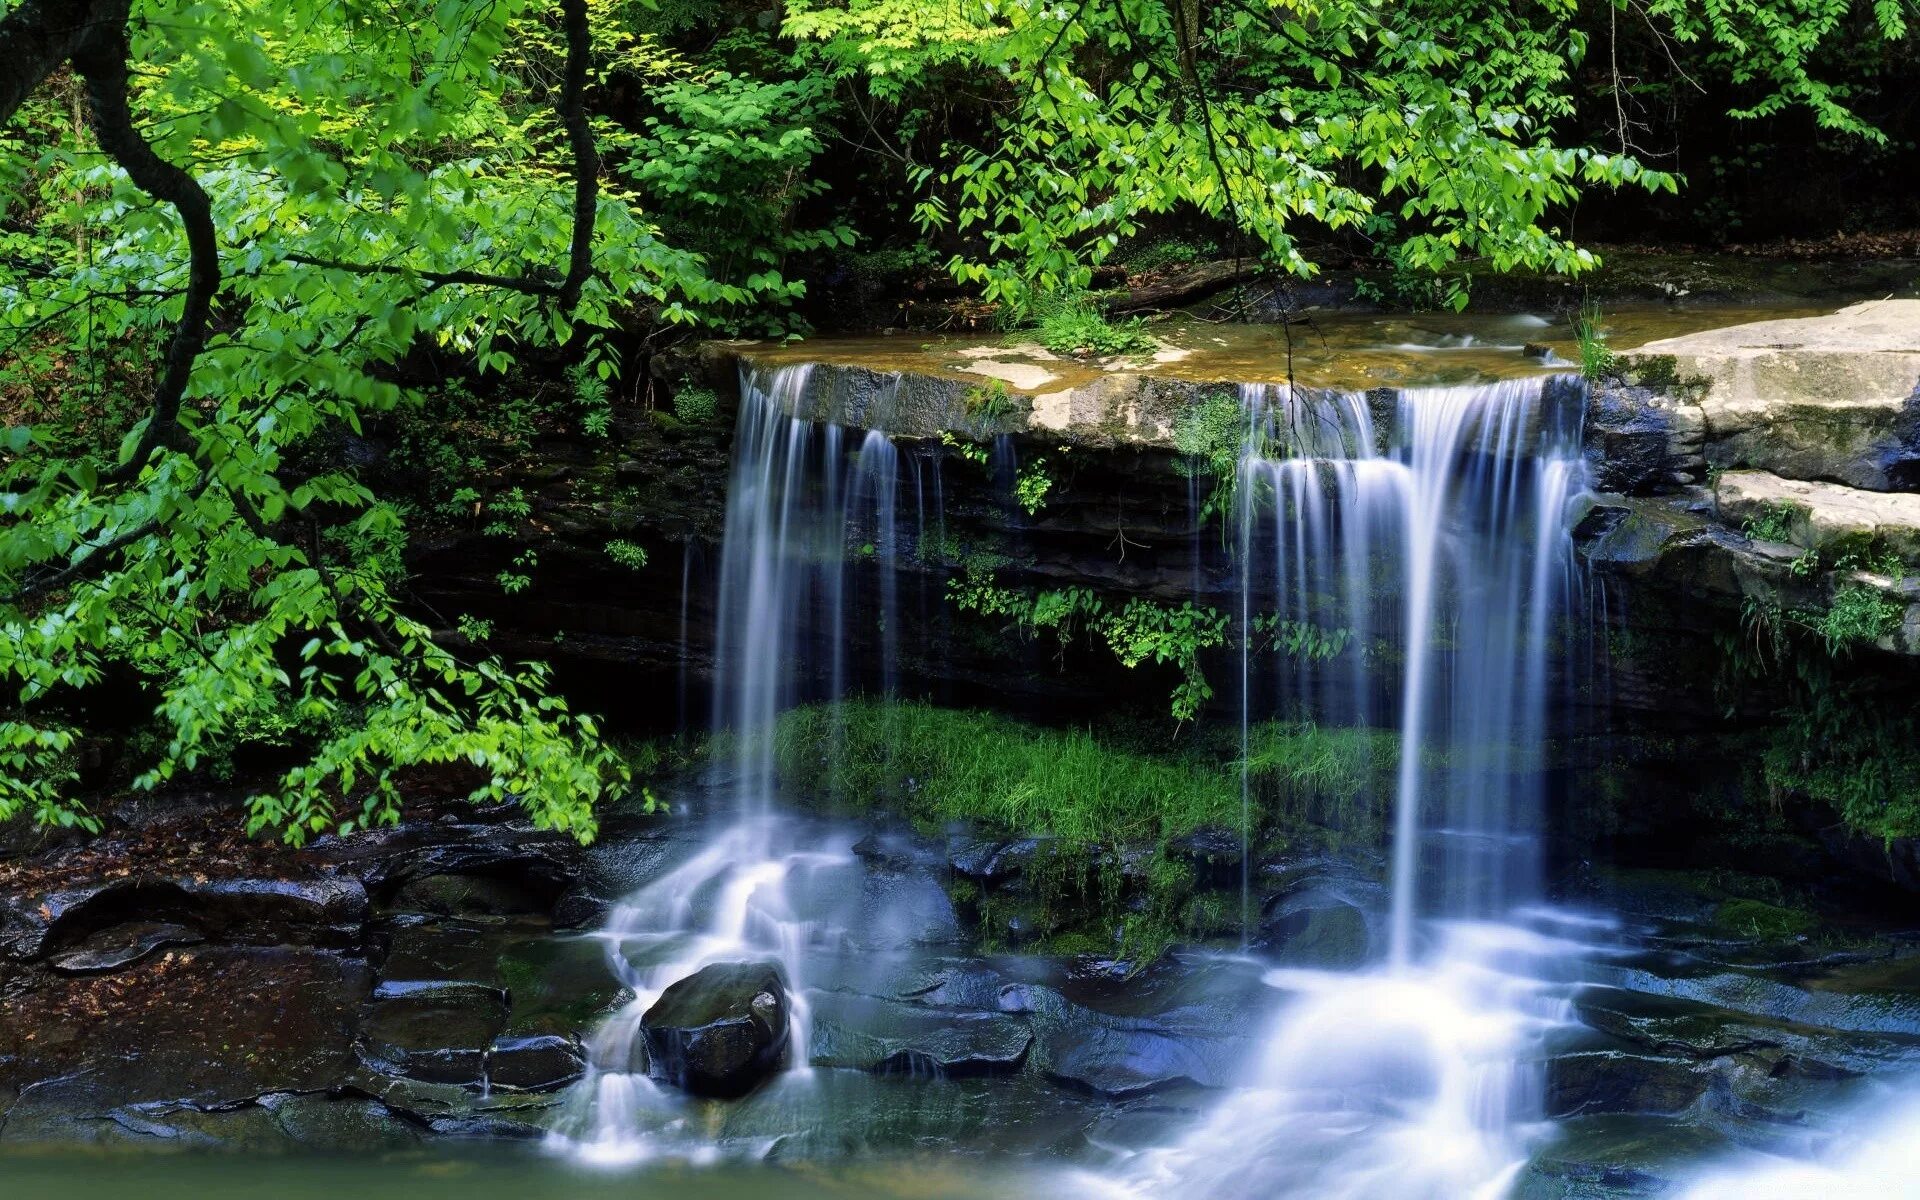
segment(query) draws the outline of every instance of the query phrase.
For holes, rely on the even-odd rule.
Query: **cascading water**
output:
[[[1564,1016],[1563,991],[1549,982],[1576,947],[1577,924],[1538,906],[1539,753],[1548,718],[1549,650],[1577,583],[1564,511],[1583,483],[1577,391],[1538,377],[1480,387],[1410,390],[1393,397],[1392,428],[1383,443],[1369,395],[1246,389],[1251,431],[1236,480],[1242,572],[1243,731],[1260,711],[1347,725],[1392,721],[1400,740],[1385,962],[1373,971],[1273,970],[1267,981],[1289,994],[1250,1085],[1177,1145],[1142,1155],[1123,1169],[1123,1188],[1137,1195],[1300,1196],[1318,1199],[1501,1196],[1510,1184],[1539,1120],[1539,1036]],[[1279,662],[1260,661],[1254,646],[1280,644]]]
[[[847,430],[792,417],[810,368],[800,365],[763,373],[745,369],[718,583],[714,728],[733,747],[712,784],[730,812],[687,859],[617,905],[602,933],[610,966],[633,996],[602,1025],[590,1044],[588,1074],[574,1090],[561,1143],[589,1161],[624,1162],[659,1154],[710,1158],[712,1141],[687,1128],[688,1103],[682,1092],[656,1084],[643,1041],[643,1017],[668,986],[715,962],[777,963],[787,987],[790,1008],[787,1087],[806,1085],[809,1020],[805,972],[809,946],[829,936],[817,898],[822,878],[857,868],[848,837],[819,831],[776,811],[774,724],[781,710],[804,699],[834,699],[862,682],[890,691],[899,621],[894,566],[902,535],[897,514],[900,455],[887,437],[870,431],[851,449]],[[845,623],[855,606],[879,614],[876,652],[851,662],[848,647],[861,643]]]

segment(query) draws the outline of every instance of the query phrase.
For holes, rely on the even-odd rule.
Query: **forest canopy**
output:
[[[261,740],[284,751],[249,791],[253,826],[294,839],[395,819],[412,771],[455,771],[463,795],[520,803],[538,825],[593,836],[596,804],[629,782],[594,721],[555,695],[545,666],[492,653],[474,624],[418,605],[408,588],[408,533],[433,514],[391,491],[367,451],[370,428],[402,429],[445,451],[480,386],[540,389],[583,436],[604,435],[609,404],[645,389],[650,355],[679,338],[802,332],[823,290],[882,263],[935,271],[1012,319],[1054,296],[1083,294],[1128,247],[1175,227],[1283,276],[1309,277],[1337,253],[1442,281],[1452,304],[1466,302],[1468,272],[1590,269],[1572,220],[1583,193],[1685,196],[1694,144],[1744,127],[1760,147],[1792,124],[1862,163],[1911,150],[1909,118],[1887,102],[1916,51],[1906,0],[1547,0],[1479,5],[1322,0],[797,0],[445,0],[430,4],[131,0],[0,0],[0,817],[93,827],[90,794],[161,786]],[[144,714],[107,779],[85,777],[109,707]],[[524,520],[510,497],[488,502],[489,521]],[[538,562],[501,573],[510,595]],[[482,466],[454,453],[450,474]]]

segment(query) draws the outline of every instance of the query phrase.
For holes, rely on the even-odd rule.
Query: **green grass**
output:
[[[837,812],[889,809],[927,826],[963,820],[993,831],[1086,844],[1149,846],[1206,826],[1236,828],[1242,823],[1239,764],[1183,754],[1147,754],[1109,744],[1084,731],[1041,728],[991,713],[940,708],[912,701],[849,700],[837,706],[804,706],[781,715],[774,734],[776,767],[786,790]],[[1384,812],[1397,762],[1397,738],[1388,732],[1275,722],[1252,730],[1247,760],[1257,820],[1263,827],[1307,821],[1372,829]]]
[[[1789,501],[1779,501],[1766,504],[1744,520],[1742,529],[1745,535],[1753,540],[1782,543],[1791,543],[1794,526],[1806,513],[1801,506]]]
[[[1011,891],[955,880],[954,902],[976,920],[986,946],[1012,945],[1009,921],[1016,917],[1025,931],[1019,946],[1048,953],[1108,952],[1145,964],[1171,944],[1238,934],[1239,893],[1209,892],[1198,885],[1192,868],[1169,849],[1170,841],[1202,827],[1239,828],[1242,798],[1237,740],[1206,742],[1215,753],[1143,753],[1081,731],[1044,728],[990,713],[940,708],[918,702],[863,699],[793,709],[779,717],[773,735],[776,770],[787,795],[834,813],[894,812],[931,831],[960,821],[985,832],[1042,839]],[[1380,837],[1396,759],[1394,734],[1358,729],[1325,729],[1303,723],[1269,723],[1252,730],[1247,759],[1258,841],[1266,849],[1307,840]]]
[[[1149,756],[1109,747],[1085,732],[1042,729],[989,713],[936,708],[923,703],[850,700],[836,706],[807,706],[784,713],[775,727],[775,762],[786,789],[838,809],[890,808],[923,823],[969,820],[993,830],[1086,843],[1146,843],[1173,837],[1204,825],[1238,825],[1240,806],[1239,782],[1229,768],[1195,760]]]
[[[1820,924],[1814,914],[1753,899],[1732,899],[1722,903],[1716,908],[1713,918],[1715,925],[1730,932],[1749,937],[1771,939],[1782,939],[1811,932]]]
[[[1596,302],[1585,302],[1573,323],[1573,330],[1578,344],[1582,376],[1591,381],[1597,381],[1615,367],[1616,356],[1608,344],[1602,315]]]

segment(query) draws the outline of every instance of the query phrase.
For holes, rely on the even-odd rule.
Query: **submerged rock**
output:
[[[750,1091],[784,1065],[790,1039],[789,993],[777,967],[766,963],[716,963],[668,987],[643,1018],[643,1030],[653,1073],[695,1094],[734,1098]]]

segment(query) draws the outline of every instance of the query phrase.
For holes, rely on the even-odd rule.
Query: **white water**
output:
[[[807,903],[824,878],[858,867],[847,838],[813,834],[773,809],[776,750],[771,734],[777,714],[808,695],[840,696],[853,681],[848,649],[857,635],[844,624],[860,581],[847,559],[872,560],[879,624],[880,687],[890,688],[899,610],[892,563],[897,550],[897,451],[885,436],[867,432],[855,453],[847,453],[846,430],[788,416],[810,370],[804,366],[761,374],[745,372],[719,577],[714,728],[731,737],[734,750],[721,788],[731,795],[732,822],[720,823],[695,853],[616,906],[602,934],[611,968],[632,996],[591,1039],[588,1073],[572,1094],[558,1145],[586,1162],[630,1163],[664,1155],[699,1160],[712,1157],[711,1140],[690,1125],[685,1094],[663,1083],[644,1051],[643,1017],[668,986],[713,963],[775,962],[785,979],[790,1005],[786,1087],[806,1086],[810,1021],[806,996],[808,952],[841,930]]]
[[[1920,1195],[1920,1097],[1909,1088],[1907,1095],[1889,1105],[1875,1105],[1850,1115],[1838,1137],[1816,1159],[1796,1162],[1758,1154],[1710,1172],[1679,1195],[1679,1200],[1912,1200]]]
[[[1549,642],[1575,582],[1564,511],[1582,483],[1577,414],[1555,412],[1541,378],[1476,388],[1428,389],[1399,396],[1392,446],[1383,452],[1365,396],[1248,390],[1253,434],[1238,477],[1245,636],[1259,614],[1350,630],[1346,651],[1325,661],[1243,662],[1244,731],[1256,709],[1361,724],[1393,711],[1400,736],[1387,953],[1382,967],[1364,972],[1272,971],[1267,981],[1288,994],[1248,1083],[1181,1142],[1123,1165],[1116,1189],[1137,1196],[1309,1197],[1315,1200],[1454,1200],[1505,1195],[1541,1133],[1542,1035],[1569,1017],[1563,980],[1579,953],[1579,923],[1538,907],[1538,786],[1527,769],[1546,731]],[[1364,659],[1380,638],[1400,659],[1398,702],[1382,705]],[[1446,787],[1430,787],[1429,754],[1446,755]]]
[[[1253,435],[1238,475],[1243,645],[1261,617],[1344,630],[1347,649],[1322,661],[1248,656],[1243,663],[1243,726],[1270,713],[1394,728],[1401,734],[1389,920],[1382,966],[1362,972],[1273,971],[1267,979],[1286,999],[1246,1085],[1176,1146],[1139,1155],[1099,1183],[1134,1195],[1285,1196],[1350,1199],[1501,1196],[1540,1131],[1540,1038],[1567,1015],[1562,978],[1579,951],[1573,926],[1531,905],[1537,900],[1537,786],[1524,769],[1546,731],[1548,646],[1573,587],[1563,508],[1581,483],[1577,420],[1550,410],[1542,379],[1401,394],[1384,447],[1366,394],[1247,390]],[[712,1158],[714,1141],[685,1097],[644,1070],[641,1019],[666,986],[715,961],[776,962],[792,995],[790,1070],[779,1086],[808,1103],[806,964],[839,930],[806,914],[821,879],[856,866],[845,839],[822,839],[772,811],[776,750],[765,734],[786,706],[867,686],[890,690],[902,626],[893,564],[900,547],[900,456],[888,438],[794,420],[786,390],[805,387],[806,367],[745,378],[719,578],[714,726],[736,736],[727,786],[734,815],[692,854],[618,907],[603,934],[611,966],[633,996],[598,1032],[560,1144],[587,1162]],[[1396,686],[1367,657],[1382,644],[1401,662]],[[926,526],[924,490],[916,477],[908,521]],[[845,613],[877,611],[874,630],[848,630]],[[1446,785],[1434,787],[1426,762],[1444,755]]]

